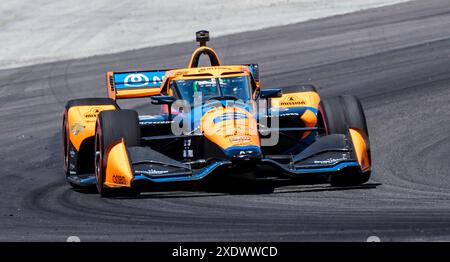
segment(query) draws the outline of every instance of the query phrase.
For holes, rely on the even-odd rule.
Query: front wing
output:
[[[117,141],[107,152],[107,161],[105,185],[110,188],[125,187],[132,187],[137,184],[141,184],[146,182],[155,183],[197,181],[221,173],[229,173],[239,169],[239,164],[229,160],[219,160],[209,163],[200,168],[195,168],[191,165],[174,160],[148,147],[126,147],[123,141]],[[296,155],[287,155],[265,156],[255,163],[255,168],[262,166],[270,166],[279,170],[279,176],[284,176],[292,178],[299,178],[311,175],[327,175],[339,172],[343,172],[347,169],[357,169],[362,173],[370,171],[371,167],[368,142],[364,132],[354,129],[349,129],[348,135],[338,134],[330,135],[319,138],[305,150]],[[83,184],[95,184],[95,177],[77,181]],[[219,172],[227,169],[231,170],[227,172]]]

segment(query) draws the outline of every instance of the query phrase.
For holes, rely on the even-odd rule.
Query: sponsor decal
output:
[[[213,121],[215,124],[219,122],[230,120],[234,120],[245,119],[247,118],[246,114],[242,113],[225,113],[220,116],[213,119]]]
[[[75,135],[77,135],[82,132],[85,128],[85,126],[79,123],[75,123],[71,126],[70,131],[70,132],[74,134]]]
[[[140,121],[139,124],[142,125],[153,125],[166,124],[170,124],[174,121],[151,121],[153,122]]]
[[[306,105],[306,102],[302,99],[295,95],[290,95],[288,94],[284,96],[283,97],[280,103],[281,106],[301,106]]]
[[[212,71],[215,70],[232,70],[232,68],[230,67],[225,67],[221,66],[217,67],[212,66],[210,67],[205,67],[198,69],[198,72]]]
[[[188,150],[184,150],[183,153],[183,157],[186,158],[192,158],[194,156],[193,151],[192,149],[186,149]]]
[[[120,175],[113,175],[113,182],[116,184],[127,184],[126,178],[124,176]]]
[[[130,88],[146,88],[159,87],[163,81],[165,77],[165,71],[153,71],[149,72],[145,72],[125,73],[114,73],[114,89],[118,90]]]
[[[167,170],[160,170],[151,169],[147,170],[137,170],[136,169],[135,174],[148,175],[159,175],[169,173],[169,171]]]
[[[295,116],[299,116],[301,114],[297,113],[285,113],[278,115],[281,117]]]
[[[124,79],[124,85],[130,87],[139,87],[146,86],[149,84],[150,80],[145,74],[139,73],[134,73],[136,74],[131,74],[127,75]]]
[[[252,150],[249,150],[245,151],[241,151],[240,150],[239,155],[244,155],[251,154],[254,152]]]
[[[160,117],[161,116],[149,115],[139,115],[139,120],[150,120],[159,119]]]
[[[314,161],[314,164],[318,164],[329,165],[335,164],[341,161],[347,160],[348,159],[344,156],[341,158],[330,158],[323,160],[318,160]]]
[[[232,144],[242,144],[250,142],[250,140],[251,140],[249,136],[233,136],[235,137],[230,137],[229,139]]]
[[[91,108],[88,112],[87,111],[84,115],[85,118],[97,118],[97,117],[99,113],[100,111],[101,113],[101,109],[96,107]]]

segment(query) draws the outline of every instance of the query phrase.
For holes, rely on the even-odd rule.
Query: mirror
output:
[[[282,96],[282,90],[279,88],[276,88],[272,89],[265,89],[260,91],[260,98],[264,99],[273,98],[278,98]]]
[[[159,95],[155,96],[152,96],[151,99],[151,103],[157,105],[171,104],[176,101],[176,98],[174,96],[164,95]]]

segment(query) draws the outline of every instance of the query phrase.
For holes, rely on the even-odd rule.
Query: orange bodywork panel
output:
[[[349,131],[354,147],[356,153],[357,159],[360,165],[363,172],[368,171],[370,170],[371,164],[366,143],[365,137],[362,131],[356,129],[350,128]]]
[[[310,110],[304,110],[306,111],[302,114],[301,119],[307,128],[312,128],[316,126],[317,122],[317,118],[315,113]],[[311,134],[310,130],[309,132],[304,132],[303,136],[302,134],[302,139],[306,138],[307,136]]]
[[[256,120],[249,112],[243,109],[234,107],[217,107],[205,113],[201,120],[201,130],[206,137],[212,142],[216,144],[223,149],[226,149],[232,146],[248,146],[252,145],[256,146],[260,146],[260,142],[259,137]]]
[[[112,144],[107,151],[107,158],[105,174],[105,178],[104,182],[105,186],[112,188],[123,187],[131,187],[131,182],[133,178],[131,166],[127,151],[123,139],[120,142]]]
[[[316,92],[310,91],[300,92],[283,94],[281,98],[271,98],[271,104],[272,108],[277,108],[300,107],[309,107],[313,108],[318,109],[320,101],[320,96]],[[300,117],[306,127],[312,128],[316,126],[317,122],[317,117],[315,113],[310,110],[306,110]],[[312,132],[303,132],[302,139],[306,138]]]
[[[306,91],[308,92],[303,92],[291,93],[283,94],[282,97],[278,98],[272,98],[271,101],[271,106],[275,108],[296,107],[312,107],[317,109],[319,106],[320,101],[320,97],[316,92],[310,91]]]
[[[81,144],[85,139],[89,137],[94,136],[95,132],[95,126],[98,114],[102,111],[109,110],[114,110],[117,108],[113,105],[89,105],[85,106],[74,106],[70,108],[67,113],[68,126],[69,130],[69,138],[72,144],[78,152],[79,151]]]

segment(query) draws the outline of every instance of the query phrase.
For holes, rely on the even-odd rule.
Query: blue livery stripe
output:
[[[117,90],[125,89],[138,88],[151,88],[160,87],[164,78],[166,71],[144,71],[142,72],[116,73],[114,75],[114,83]]]
[[[310,173],[329,172],[334,172],[339,171],[345,168],[350,167],[359,167],[359,163],[355,162],[343,162],[331,167],[326,167],[310,168],[300,169],[294,170],[291,172],[299,174],[306,173]]]

